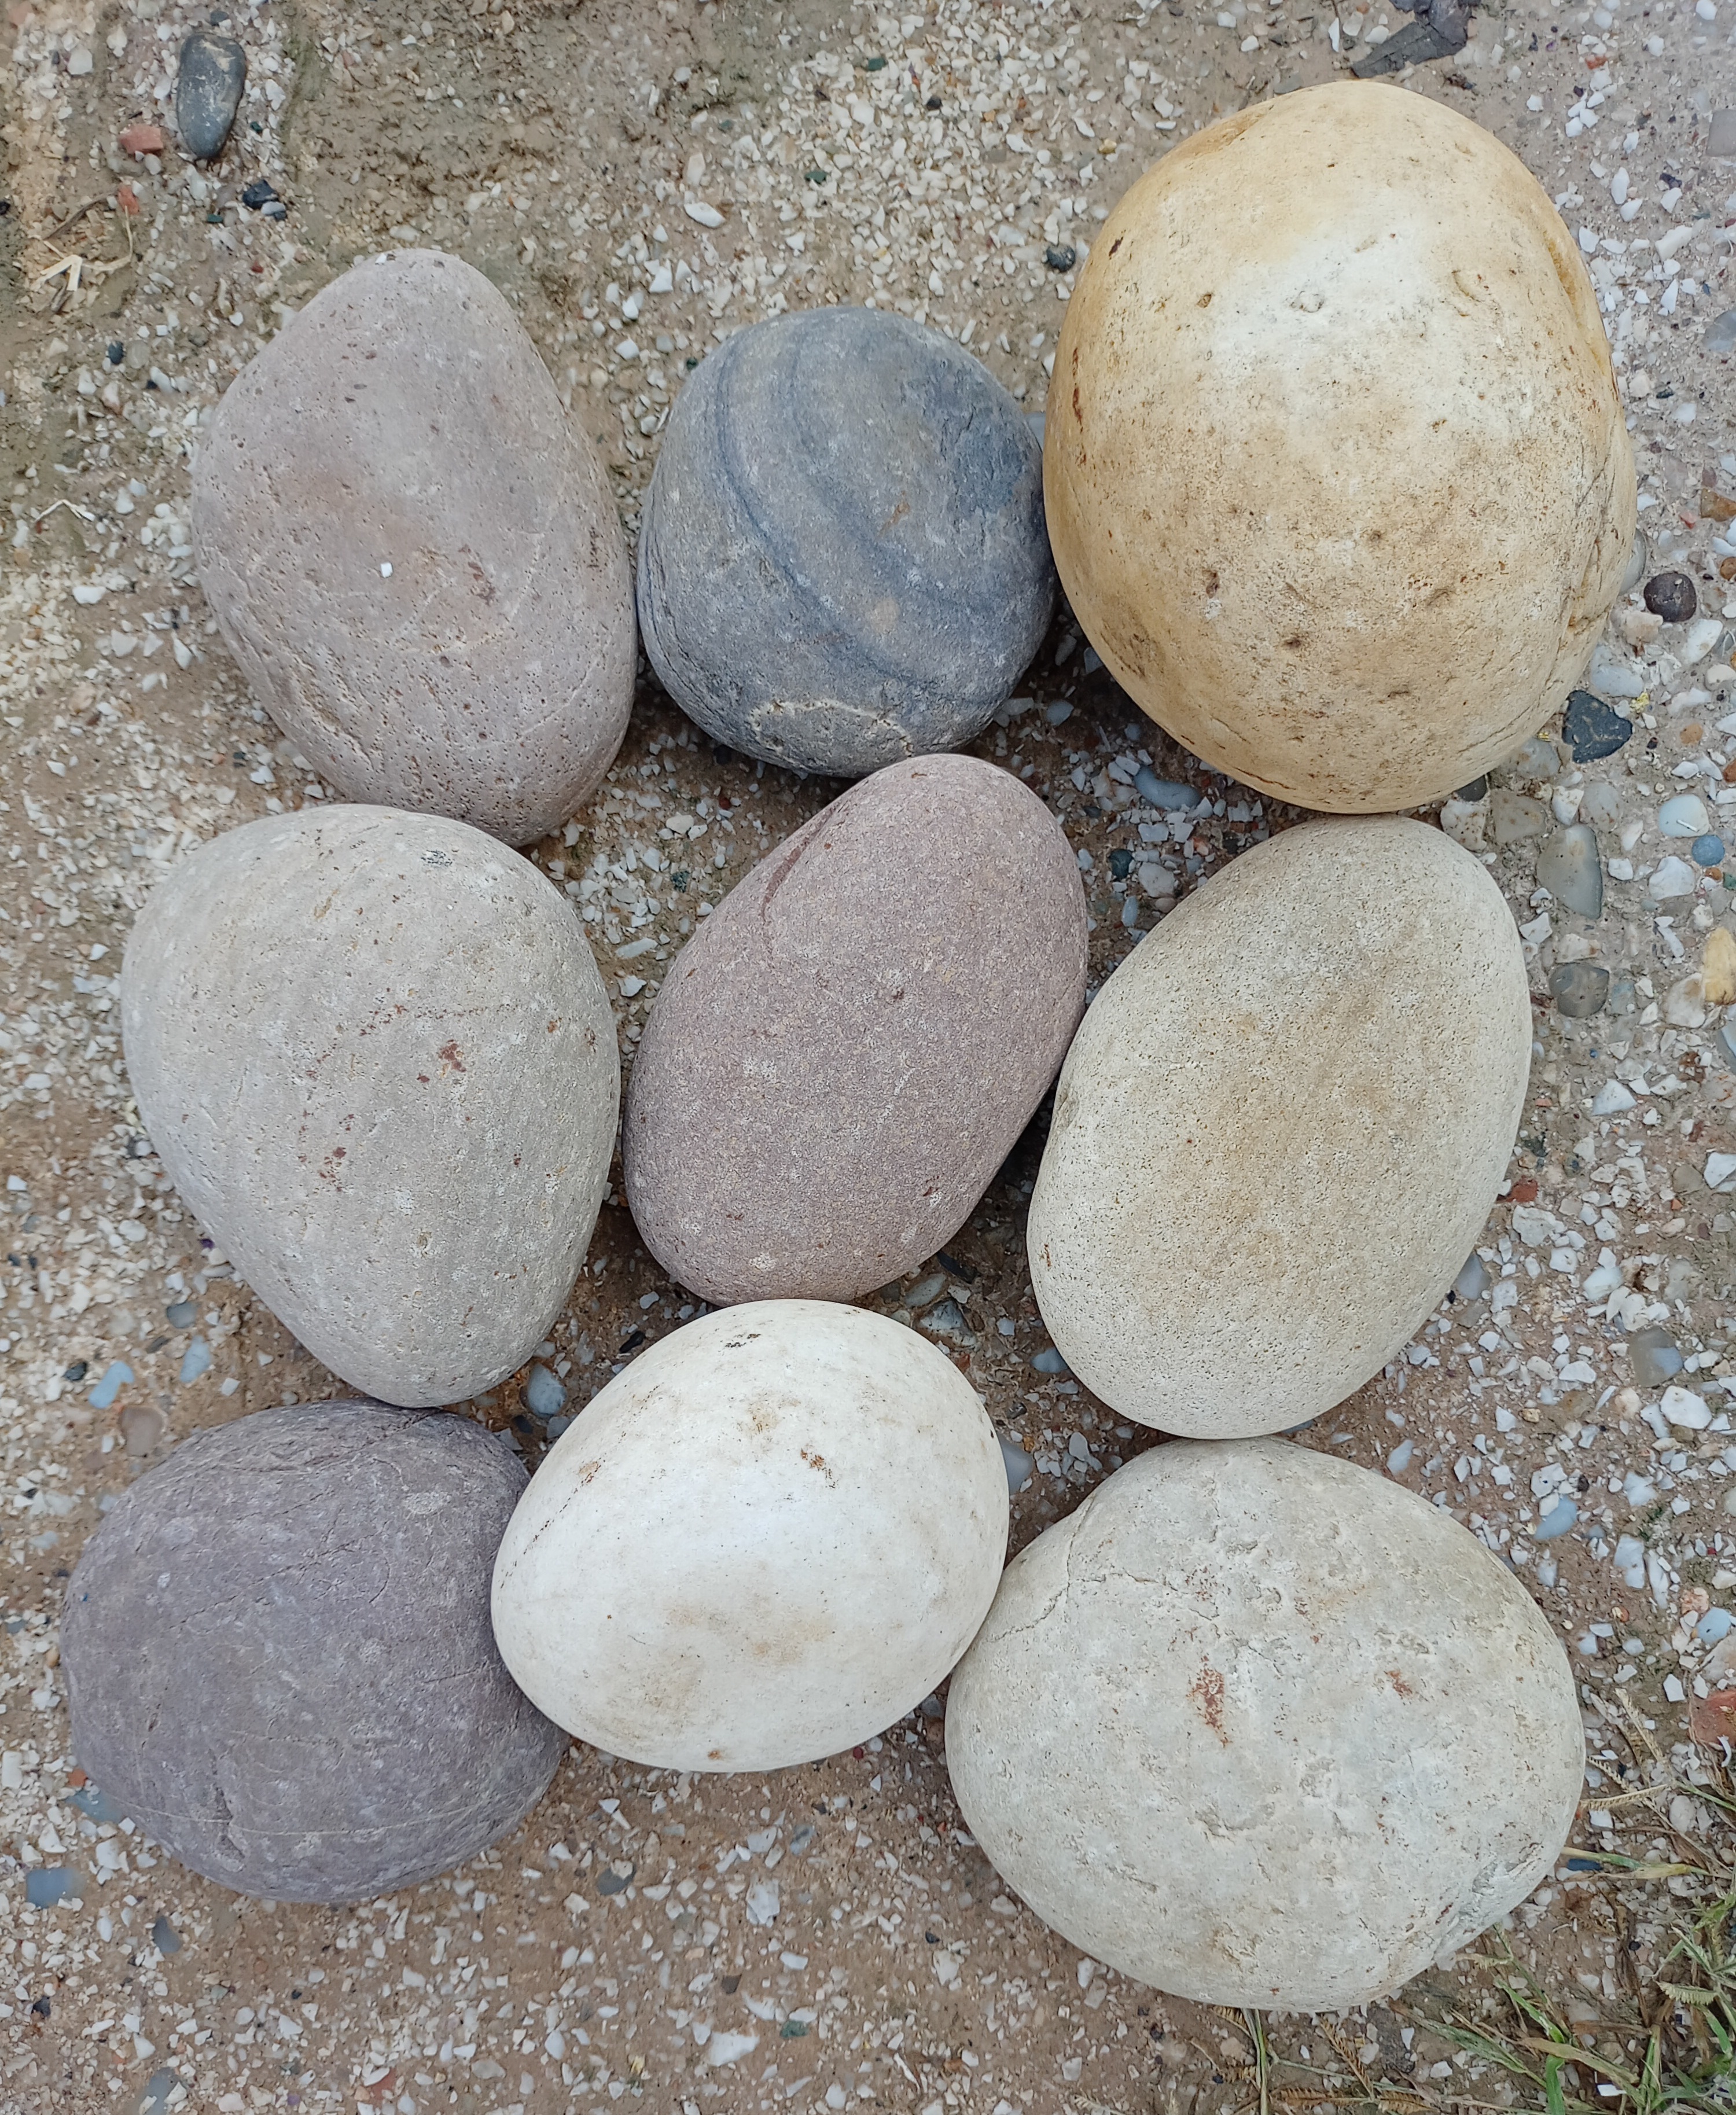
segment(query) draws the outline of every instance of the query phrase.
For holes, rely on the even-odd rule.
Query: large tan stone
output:
[[[1286,1429],[1336,1405],[1390,1359],[1446,1291],[1484,1224],[1511,1153],[1529,1070],[1531,1010],[1522,949],[1506,902],[1478,861],[1431,827],[1386,817],[1306,824],[1243,854],[1179,905],[1103,986],[1069,1051],[1028,1218],[1028,1249],[1035,1293],[1055,1343],[1081,1379],[1123,1415],[1189,1438],[1224,1438]]]
[[[1195,753],[1264,791],[1312,808],[1357,814],[1406,807],[1449,792],[1504,759],[1559,707],[1582,671],[1617,591],[1635,530],[1635,469],[1591,279],[1550,201],[1514,154],[1475,123],[1417,94],[1382,85],[1337,83],[1293,94],[1229,117],[1174,148],[1129,190],[1099,234],[1064,319],[1049,399],[1045,464],[1047,521],[1063,585],[1094,646],[1141,706]]]
[[[1139,1457],[1016,1558],[949,1689],[946,1745],[953,1789],[984,1853],[1041,1918],[1096,1959],[1174,1995],[1223,2005],[1334,2011],[1375,1999],[1463,1944],[1521,1901],[1548,1872],[1572,1824],[1584,1760],[1575,1685],[1561,1643],[1517,1579],[1444,1512],[1384,1478],[1279,1439],[1233,1445],[1164,1445]]]
[[[459,257],[414,250],[361,262],[320,291],[232,383],[194,466],[192,530],[201,580],[224,636],[260,701],[318,770],[351,799],[451,815],[519,845],[561,825],[587,800],[613,759],[627,726],[636,672],[636,631],[630,572],[614,505],[596,450],[567,416],[534,345],[501,292]]]

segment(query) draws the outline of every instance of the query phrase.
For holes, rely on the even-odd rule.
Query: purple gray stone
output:
[[[646,1025],[632,1076],[622,1141],[627,1195],[645,1245],[681,1282],[717,1304],[765,1297],[848,1301],[905,1273],[941,1248],[968,1216],[1054,1079],[1083,1010],[1087,921],[1077,860],[1056,821],[1017,778],[984,761],[948,755],[889,766],[847,791],[753,869],[672,964]]]
[[[259,1413],[196,1435],[125,1492],[86,1546],[68,1588],[61,1647],[78,1762],[145,1832],[191,1869],[240,1892],[284,1900],[335,1903],[368,1898],[422,1881],[466,1859],[517,1826],[544,1793],[565,1741],[512,1682],[496,1649],[489,1613],[490,1574],[499,1540],[528,1479],[504,1443],[466,1419],[346,1399]]]
[[[259,700],[317,771],[351,799],[458,818],[517,846],[572,818],[603,778],[626,730],[636,668],[631,573],[612,496],[595,447],[567,417],[534,345],[503,295],[458,257],[412,250],[360,263],[317,294],[227,389],[194,466],[192,531],[202,582],[224,636]]]
[[[1045,634],[1057,590],[1044,520],[1041,446],[1017,405],[974,357],[938,333],[881,312],[843,306],[787,315],[737,333],[695,371],[671,413],[644,511],[638,559],[638,608],[647,654],[676,703],[717,739],[745,754],[806,771],[856,778],[911,755],[952,749],[973,738],[1007,698]]]

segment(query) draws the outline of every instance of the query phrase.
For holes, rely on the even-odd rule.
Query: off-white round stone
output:
[[[1122,1415],[1186,1437],[1219,1439],[1287,1429],[1338,1404],[1391,1359],[1447,1291],[1487,1218],[1515,1138],[1528,1072],[1531,1007],[1522,949],[1507,902],[1480,864],[1435,828],[1389,817],[1306,824],[1246,852],[1182,902],[1114,973],[1088,1012],[1064,1065],[1027,1227],[1036,1297],[1055,1344],[1080,1379]]]
[[[1139,1457],[1017,1557],[949,1689],[946,1742],[952,1782],[969,1827],[994,1867],[1047,1923],[1095,1958],[1173,1995],[1221,2005],[1336,2011],[1386,1994],[1508,1912],[1547,1874],[1568,1835],[1581,1782],[1584,1752],[1573,1679],[1561,1644],[1517,1579],[1441,1511],[1371,1472],[1273,1438],[1233,1445],[1164,1445]]]
[[[1129,190],[1097,236],[1063,320],[1048,405],[1044,484],[1052,548],[1072,607],[1113,674],[1150,715],[1196,755],[1271,794],[1313,808],[1357,814],[1408,807],[1468,782],[1512,754],[1561,704],[1584,668],[1618,590],[1636,524],[1634,461],[1593,286],[1559,213],[1515,154],[1469,119],[1399,88],[1344,81],[1297,92],[1229,117],[1173,148]]]
[[[605,1751],[654,1767],[712,1772],[780,1769],[833,1754],[881,1732],[920,1702],[950,1672],[982,1620],[1000,1576],[1008,1524],[1007,1479],[997,1438],[976,1393],[942,1353],[910,1330],[860,1309],[795,1301],[749,1303],[700,1319],[650,1347],[602,1391],[556,1443],[517,1508],[498,1551],[492,1596],[496,1638],[512,1676],[547,1716]]]
[[[258,819],[212,841],[177,864],[153,890],[127,943],[120,998],[127,1070],[146,1129],[182,1198],[256,1294],[319,1360],[361,1392],[401,1406],[447,1405],[493,1385],[528,1359],[559,1312],[586,1252],[607,1178],[617,1124],[620,1068],[607,995],[571,906],[538,869],[480,831],[456,822],[362,805]]]

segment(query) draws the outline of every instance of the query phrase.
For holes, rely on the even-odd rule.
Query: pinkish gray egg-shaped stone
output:
[[[527,1479],[504,1443],[466,1419],[342,1400],[265,1411],[196,1435],[123,1494],[86,1546],[68,1588],[61,1640],[76,1756],[105,1796],[187,1866],[241,1893],[317,1903],[362,1900],[419,1882],[464,1860],[518,1824],[547,1788],[565,1741],[515,1686],[500,1659],[490,1624],[488,1583],[499,1540]]]
[[[417,1406],[453,1402],[493,1384],[528,1360],[561,1308],[585,1255],[604,1187],[616,1132],[620,1071],[609,1008],[595,965],[567,902],[538,870],[494,839],[457,822],[356,805],[262,819],[220,837],[181,860],[152,891],[128,940],[120,1006],[127,1069],[143,1122],[183,1199],[259,1296],[325,1365],[370,1395]]]
[[[412,250],[361,263],[321,291],[229,387],[194,466],[193,534],[202,582],[223,634],[260,701],[313,765],[350,798],[455,816],[517,845],[564,824],[593,792],[617,751],[628,719],[636,661],[631,574],[608,481],[589,438],[570,423],[532,342],[501,292],[457,256]]]
[[[669,967],[636,1059],[622,1137],[627,1197],[645,1244],[677,1280],[714,1302],[792,1296],[848,1301],[906,1271],[942,1246],[968,1216],[1052,1081],[1083,1009],[1087,921],[1075,856],[1054,819],[1016,778],[976,759],[935,755],[887,768],[847,791],[766,858],[733,891]]]
[[[673,698],[715,738],[746,754],[807,771],[855,778],[912,755],[952,749],[975,737],[1010,693],[1048,629],[1056,590],[1043,515],[1041,451],[1019,406],[976,358],[938,332],[883,312],[845,305],[782,316],[738,332],[699,365],[671,412],[645,506],[638,552],[637,603],[648,655]]]

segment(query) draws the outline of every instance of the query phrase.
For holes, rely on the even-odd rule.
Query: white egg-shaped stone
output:
[[[1245,852],[1181,903],[1111,975],[1088,1012],[1060,1074],[1054,1115],[1029,1213],[1028,1253],[1036,1296],[1056,1346],[1078,1378],[1123,1415],[1192,1438],[1228,1438],[1288,1429],[1337,1404],[1385,1365],[1446,1292],[1486,1221],[1512,1151],[1529,1071],[1531,1007],[1522,948],[1507,902],[1479,862],[1435,828],[1399,818],[1305,824]]]
[[[967,1824],[995,1868],[1046,1923],[1100,1961],[1176,1996],[1222,2005],[1334,2012],[1385,1995],[1503,1916],[1548,1874],[1572,1824],[1585,1759],[1575,1685],[1562,1645],[1518,1580],[1444,1512],[1385,1478],[1280,1439],[1226,1445],[1182,1443],[1153,1448],[1118,1472],[1009,1565],[989,1617],[950,1684],[946,1724],[949,1772]]]
[[[1059,334],[1044,446],[1046,518],[1062,585],[1093,646],[1139,704],[1196,755],[1283,799],[1338,813],[1391,811],[1444,795],[1505,759],[1561,705],[1587,663],[1628,565],[1637,514],[1634,461],[1596,288],[1551,200],[1513,152],[1467,116],[1400,88],[1342,80],[1284,95],[1228,116],[1171,149],[1127,190],[1093,241]]]
[[[183,1199],[255,1293],[319,1359],[359,1391],[401,1406],[446,1405],[494,1384],[528,1359],[559,1311],[588,1246],[614,1147],[620,1067],[607,995],[572,907],[542,874],[492,837],[462,823],[377,807],[342,805],[256,820],[207,843],[174,866],[151,892],[128,940],[122,980],[121,1016],[128,1072],[146,1130]]]
[[[1007,1480],[995,1433],[975,1391],[940,1351],[912,1331],[865,1310],[811,1301],[747,1303],[699,1319],[651,1347],[604,1388],[553,1446],[512,1516],[495,1562],[494,1631],[508,1670],[539,1708],[569,1731],[610,1753],[659,1768],[713,1772],[779,1769],[827,1755],[877,1734],[918,1704],[951,1671],[981,1621],[999,1579],[1009,1520]]]

